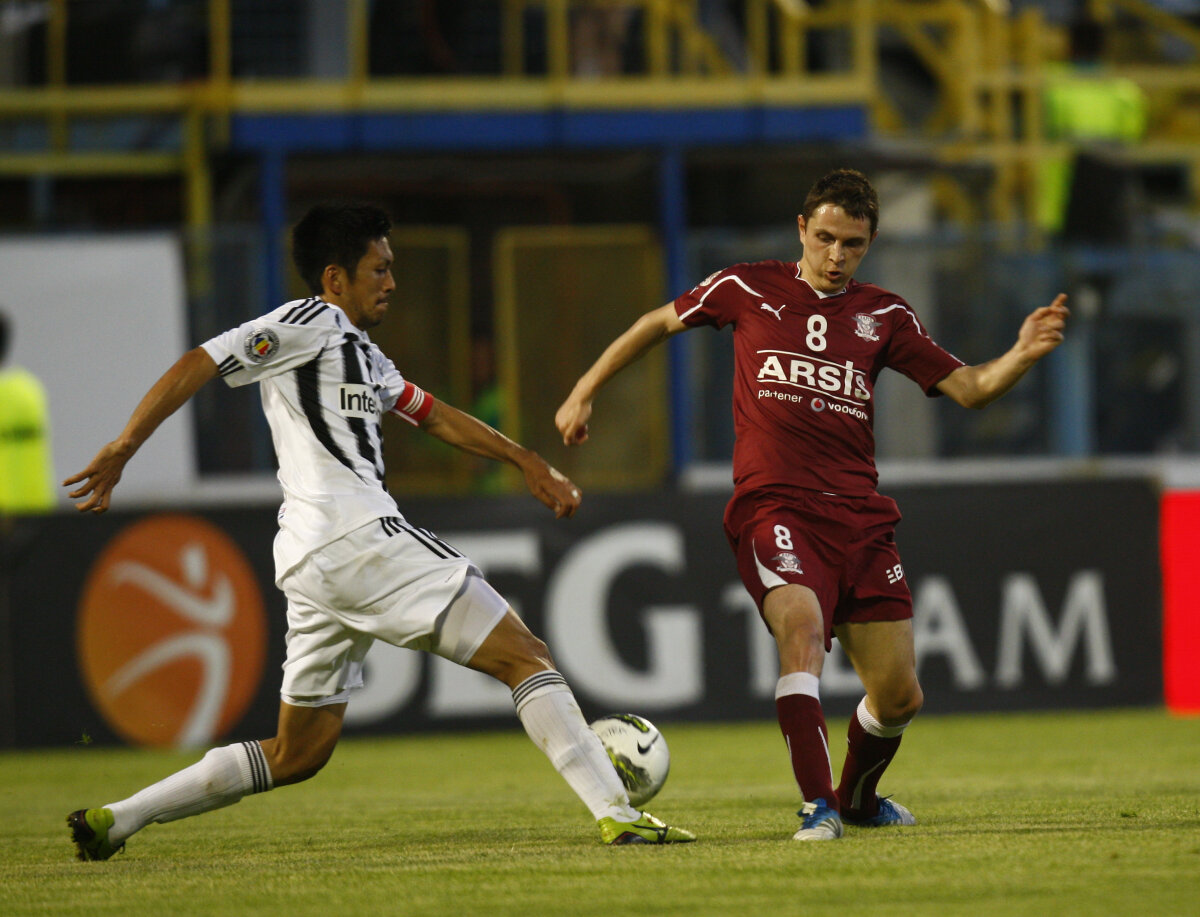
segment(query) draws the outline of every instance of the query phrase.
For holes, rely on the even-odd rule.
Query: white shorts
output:
[[[464,556],[428,531],[415,528],[400,518],[378,519],[315,552],[294,569],[280,584],[288,601],[287,649],[281,693],[282,700],[296,706],[322,706],[346,701],[354,690],[361,689],[363,660],[376,639],[398,646],[433,652],[465,666],[504,615],[509,606]]]

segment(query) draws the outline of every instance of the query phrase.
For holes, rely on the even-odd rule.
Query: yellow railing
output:
[[[26,152],[0,151],[0,174],[103,175],[177,172],[183,175],[189,225],[200,228],[210,220],[208,150],[223,146],[229,117],[238,113],[338,111],[525,110],[640,107],[861,105],[869,111],[875,133],[904,138],[944,164],[983,164],[994,170],[993,190],[979,215],[1005,222],[1031,220],[1036,208],[1035,171],[1041,156],[1067,148],[1046,142],[1040,104],[1046,84],[1048,46],[1065,47],[1034,7],[1014,16],[1002,0],[843,0],[812,6],[802,0],[747,0],[743,22],[744,68],[739,70],[701,24],[697,0],[497,0],[501,26],[501,72],[489,76],[371,77],[368,55],[369,0],[347,0],[346,71],[341,79],[246,80],[233,75],[233,0],[208,0],[208,73],[198,81],[176,85],[74,86],[67,84],[67,0],[48,0],[45,86],[0,88],[0,120],[44,123],[47,148]],[[1130,156],[1186,162],[1200,172],[1200,117],[1171,116],[1200,92],[1200,68],[1195,64],[1165,66],[1132,61],[1114,67],[1154,93],[1160,110],[1149,137]],[[638,10],[644,69],[636,75],[576,76],[573,65],[572,16],[585,8],[611,8],[618,4]],[[179,119],[184,140],[178,149],[165,151],[81,151],[71,144],[71,124],[85,117],[167,116]],[[880,49],[885,41],[902,43],[932,76],[937,92],[928,116],[913,124],[880,78]],[[1200,31],[1142,0],[1092,0],[1094,12],[1120,29],[1131,19],[1172,36],[1200,56]],[[838,48],[837,65],[818,70],[807,53],[813,41]],[[544,72],[527,73],[525,48],[534,38],[546,49]]]
[[[1138,160],[1150,162],[1182,162],[1191,166],[1192,195],[1200,199],[1200,27],[1170,14],[1148,0],[1090,0],[1091,11],[1112,38],[1108,66],[1112,73],[1132,80],[1146,93],[1149,105],[1150,123],[1146,139],[1135,152]],[[1153,38],[1173,41],[1177,57],[1191,56],[1186,62],[1166,62],[1154,55]],[[1137,36],[1143,37],[1143,47],[1137,47]]]
[[[699,24],[697,0],[503,0],[502,41],[504,75],[515,78],[525,72],[526,14],[534,10],[544,14],[548,51],[546,65],[548,76],[553,80],[566,80],[575,72],[576,54],[571,42],[572,14],[584,9],[640,11],[645,20],[642,35],[642,52],[646,62],[645,76],[662,77],[669,75],[728,74],[733,70],[712,38]]]

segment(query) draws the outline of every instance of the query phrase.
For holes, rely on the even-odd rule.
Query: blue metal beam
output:
[[[313,152],[412,151],[479,151],[532,150],[558,146],[585,149],[637,146],[701,146],[859,139],[868,135],[867,113],[859,107],[843,107],[795,109],[762,107],[665,110],[494,112],[452,112],[285,115],[235,115],[231,120],[231,148],[243,151]]]

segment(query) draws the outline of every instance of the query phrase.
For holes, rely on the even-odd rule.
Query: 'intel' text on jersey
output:
[[[363,384],[341,384],[339,388],[339,412],[342,416],[351,417],[358,417],[375,420],[379,418],[381,411],[381,404],[374,390],[371,386]]]

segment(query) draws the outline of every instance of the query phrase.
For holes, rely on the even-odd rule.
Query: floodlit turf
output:
[[[912,808],[921,824],[907,829],[853,829],[838,843],[793,844],[798,799],[774,723],[703,726],[661,723],[674,757],[671,778],[649,810],[698,833],[698,843],[664,848],[604,848],[588,815],[521,732],[344,741],[323,773],[305,785],[279,790],[198,818],[144,829],[113,861],[75,862],[63,818],[72,809],[118,799],[199,756],[83,746],[46,752],[0,753],[0,813],[6,834],[0,869],[0,914],[227,915],[618,915],[622,914],[769,915],[1191,915],[1200,913],[1200,721],[1140,710],[1091,713],[926,717],[911,729],[881,788]],[[845,721],[833,721],[834,749],[843,747]]]

